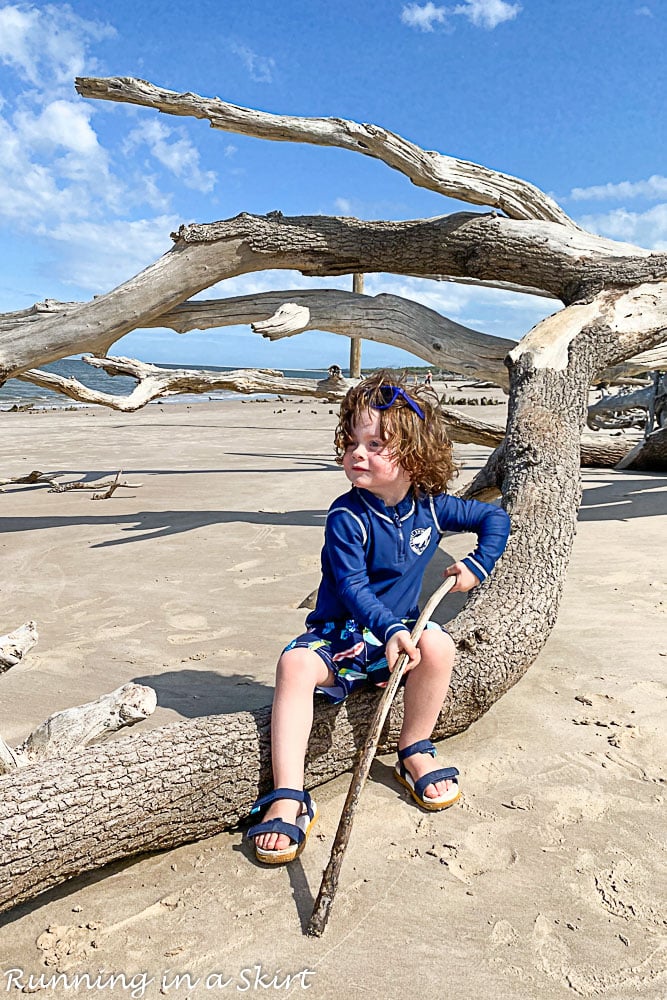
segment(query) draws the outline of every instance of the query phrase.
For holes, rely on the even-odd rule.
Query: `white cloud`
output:
[[[347,216],[351,216],[353,212],[353,209],[351,200],[343,197],[339,197],[334,200],[334,205],[337,212]]]
[[[645,6],[641,6],[635,10],[635,14],[639,16],[643,16],[651,18],[653,17],[653,12],[649,7]]]
[[[127,152],[143,144],[147,145],[152,155],[168,170],[181,179],[186,186],[204,193],[210,192],[214,187],[217,177],[214,171],[202,171],[199,165],[199,152],[184,134],[182,129],[169,127],[156,119],[150,119],[129,133],[124,148]]]
[[[467,0],[452,7],[437,6],[430,0],[422,6],[414,2],[403,7],[401,14],[401,22],[409,26],[424,31],[433,31],[436,24],[445,25],[450,16],[464,16],[475,26],[491,30],[506,21],[513,20],[521,10],[520,4],[506,2],[506,0]]]
[[[35,86],[41,87],[45,84],[52,92],[54,87],[71,87],[73,78],[83,73],[85,67],[92,72],[97,64],[87,56],[88,41],[98,41],[116,34],[110,25],[85,20],[76,15],[69,6],[21,4],[7,4],[0,9],[0,62],[13,67],[22,78]]]
[[[28,110],[17,111],[13,119],[15,127],[23,142],[27,144],[34,150],[41,148],[55,149],[59,146],[84,155],[97,154],[99,147],[97,137],[89,122],[90,109],[82,104],[76,104],[62,99],[50,102],[36,114]]]
[[[604,214],[584,216],[578,220],[583,227],[598,234],[632,243],[645,248],[658,251],[667,251],[667,203],[661,203],[642,213],[632,212],[624,208],[619,208]]]
[[[72,285],[95,294],[105,293],[152,263],[173,246],[169,233],[177,228],[182,220],[176,216],[160,216],[155,218],[130,221],[120,220],[98,223],[87,221],[63,221],[46,234],[58,244],[58,252],[46,265],[50,276],[56,278],[66,285]]]
[[[570,194],[570,199],[574,201],[591,200],[606,200],[635,198],[639,197],[649,199],[663,198],[667,196],[667,177],[659,175],[653,175],[647,179],[634,182],[626,181],[573,189]]]
[[[446,8],[436,6],[430,1],[422,6],[415,3],[409,4],[402,9],[401,16],[401,22],[411,27],[424,31],[433,31],[435,22],[441,24],[446,22],[447,13]]]
[[[231,46],[231,51],[241,59],[249,73],[252,80],[262,83],[271,83],[273,80],[273,72],[275,68],[275,60],[271,57],[262,56],[255,52],[247,46],[234,43]]]
[[[465,2],[456,6],[453,10],[454,14],[466,16],[475,26],[491,30],[506,21],[513,20],[521,10],[520,4],[506,2],[506,0],[465,0]]]

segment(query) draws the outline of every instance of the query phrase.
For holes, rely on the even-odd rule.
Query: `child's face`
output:
[[[374,494],[391,506],[396,505],[406,495],[411,484],[407,472],[392,457],[380,435],[380,416],[378,411],[371,410],[364,413],[359,423],[354,424],[352,430],[352,441],[347,447],[343,457],[343,468],[348,479],[355,486],[363,488]]]

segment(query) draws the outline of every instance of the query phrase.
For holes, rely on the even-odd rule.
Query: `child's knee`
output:
[[[423,633],[418,644],[422,656],[422,660],[433,661],[447,668],[452,668],[456,652],[454,643],[449,633],[440,629],[428,628]]]
[[[276,670],[276,677],[278,681],[294,684],[307,688],[313,688],[326,682],[329,672],[323,660],[311,650],[297,647],[284,652],[280,656]]]

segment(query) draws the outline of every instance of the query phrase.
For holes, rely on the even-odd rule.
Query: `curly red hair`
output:
[[[338,424],[335,434],[336,461],[340,465],[347,446],[353,439],[353,428],[365,412],[376,410],[380,417],[380,433],[395,461],[406,470],[414,487],[429,496],[445,492],[448,484],[458,471],[453,459],[452,450],[436,393],[426,386],[408,387],[407,379],[387,370],[380,370],[355,385],[346,395],[341,404]],[[377,409],[387,403],[381,391],[388,386],[401,388],[424,412],[424,420],[419,416],[406,399],[398,395],[394,403],[386,409]]]

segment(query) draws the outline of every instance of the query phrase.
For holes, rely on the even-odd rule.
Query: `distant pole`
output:
[[[350,342],[350,351],[349,370],[351,379],[358,379],[361,375],[361,338],[353,337]],[[353,293],[363,294],[364,286],[364,277],[363,273],[353,273]]]

